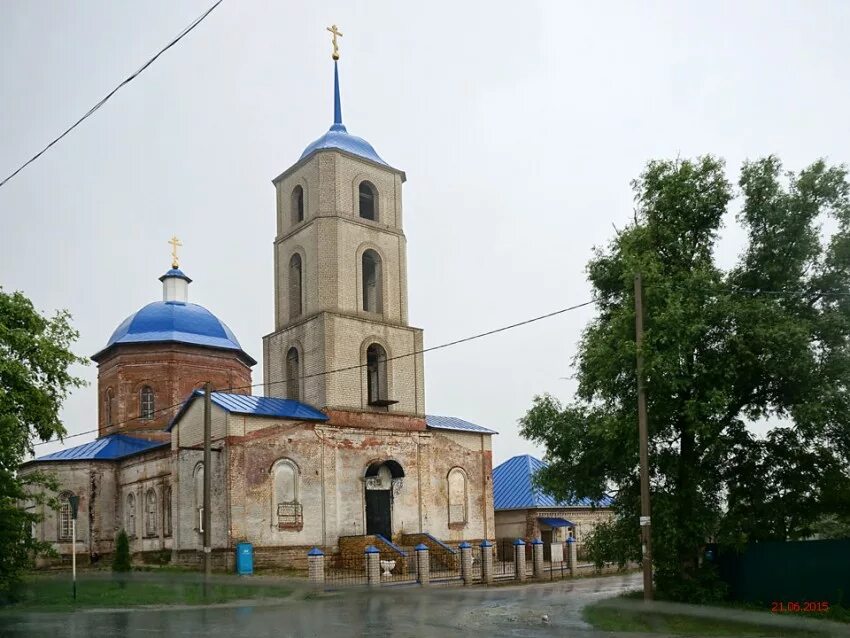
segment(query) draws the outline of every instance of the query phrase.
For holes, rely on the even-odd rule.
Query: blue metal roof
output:
[[[335,60],[334,65],[334,122],[327,133],[309,145],[302,154],[298,161],[303,160],[318,150],[327,149],[335,149],[345,151],[383,165],[389,166],[377,153],[373,147],[365,140],[359,137],[350,135],[342,122],[338,72],[338,66]]]
[[[162,281],[167,278],[172,278],[172,277],[184,279],[187,283],[191,283],[193,281],[184,273],[180,269],[172,268],[160,277],[159,280]]]
[[[610,497],[605,497],[600,503],[595,503],[590,499],[581,499],[575,502],[558,501],[553,497],[545,493],[533,483],[533,475],[547,465],[531,455],[520,455],[509,459],[493,469],[494,510],[501,510],[539,508],[610,506],[611,501]]]
[[[211,397],[212,403],[230,413],[243,414],[298,420],[319,421],[326,421],[330,418],[319,410],[307,404],[289,399],[219,392],[212,392]],[[204,393],[200,390],[195,390],[171,421],[167,429],[171,430],[176,423],[196,398],[203,397]]]
[[[489,429],[455,417],[451,417],[431,415],[426,415],[426,423],[427,427],[432,429],[449,430],[479,433],[484,434],[498,434],[498,432]]]
[[[122,434],[112,434],[72,448],[61,450],[32,460],[39,462],[46,461],[108,460],[117,460],[138,453],[169,446],[169,442],[147,440],[133,437]]]
[[[169,342],[176,342],[221,349],[237,351],[248,365],[253,365],[257,362],[244,352],[234,334],[225,324],[204,307],[196,304],[171,301],[157,301],[147,305],[125,319],[112,334],[106,346],[92,357],[95,361],[110,348],[119,344]]]

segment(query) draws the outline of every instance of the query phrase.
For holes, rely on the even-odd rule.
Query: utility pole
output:
[[[638,414],[640,471],[641,511],[640,521],[642,552],[643,582],[645,601],[653,600],[652,559],[651,546],[650,489],[649,484],[647,411],[643,371],[643,295],[641,274],[637,273],[634,278],[635,316],[636,338]]]
[[[212,388],[210,382],[206,382],[204,396],[204,428],[203,487],[203,514],[202,518],[203,534],[204,568],[204,582],[205,596],[208,581],[211,575],[211,452],[211,394]]]

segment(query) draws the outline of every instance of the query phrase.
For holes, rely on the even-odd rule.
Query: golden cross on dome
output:
[[[332,45],[333,43],[333,50],[332,57],[335,61],[339,59],[339,51],[338,47],[337,36],[343,37],[343,35],[338,29],[337,25],[332,25],[331,27],[327,27],[327,30],[333,34]]]
[[[179,265],[177,250],[178,247],[182,246],[182,242],[174,235],[167,243],[172,244],[172,269],[178,269]]]

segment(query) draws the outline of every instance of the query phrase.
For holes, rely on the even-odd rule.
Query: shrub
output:
[[[119,533],[116,539],[115,554],[112,567],[113,571],[118,572],[129,572],[131,569],[131,560],[129,546],[129,541],[126,532],[122,529]]]

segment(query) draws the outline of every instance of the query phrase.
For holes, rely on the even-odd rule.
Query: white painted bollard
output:
[[[464,541],[459,546],[461,554],[461,574],[462,580],[465,585],[470,585],[473,579],[472,570],[473,557],[472,556],[472,548],[470,544]]]
[[[526,567],[525,542],[521,539],[517,538],[513,543],[514,551],[515,575],[515,579],[519,581],[526,581]]]
[[[544,546],[542,540],[536,537],[532,542],[533,560],[533,573],[535,579],[544,579]]]
[[[308,552],[308,571],[310,583],[321,584],[325,581],[325,554],[319,548],[315,547]]]
[[[379,551],[376,547],[369,545],[365,550],[365,565],[367,577],[367,581],[370,586],[379,586],[381,582],[380,569],[380,555]]]
[[[491,584],[493,581],[493,545],[485,538],[480,545],[481,550],[482,572],[482,579],[485,584]]]
[[[428,586],[430,582],[430,561],[429,548],[423,543],[421,543],[415,547],[417,564],[417,579],[420,585],[424,586]]]
[[[570,537],[567,541],[569,550],[570,576],[575,577],[577,573],[577,549],[576,542],[574,537]]]

